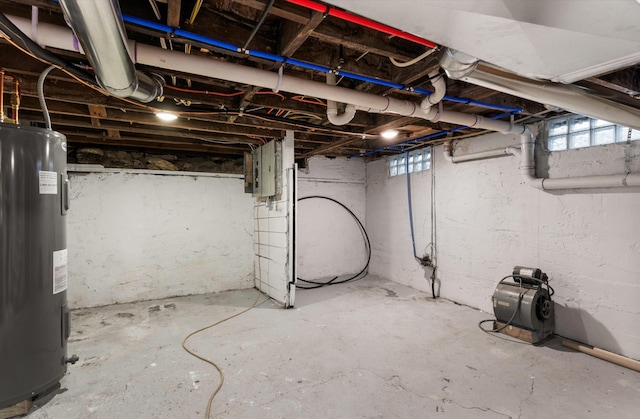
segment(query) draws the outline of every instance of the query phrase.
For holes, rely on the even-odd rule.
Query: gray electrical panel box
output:
[[[255,197],[261,198],[274,196],[280,194],[282,189],[282,145],[280,141],[272,141],[253,150],[251,153],[245,153],[245,193],[251,193]]]

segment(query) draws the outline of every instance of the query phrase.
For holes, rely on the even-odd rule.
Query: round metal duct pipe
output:
[[[162,95],[162,84],[159,80],[136,71],[134,64],[127,48],[127,36],[117,0],[94,0],[90,1],[74,0],[60,0],[60,4],[66,18],[73,30],[95,72],[98,84],[106,91],[118,97],[130,97],[145,103],[150,102]]]

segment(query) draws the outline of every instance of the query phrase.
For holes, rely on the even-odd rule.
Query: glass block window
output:
[[[391,157],[389,161],[389,174],[391,177],[405,174],[408,168],[409,173],[415,173],[427,170],[430,168],[431,158],[431,151],[429,147],[421,150],[414,151]]]
[[[640,130],[636,130],[626,127],[614,124],[610,122],[581,115],[574,115],[566,117],[555,119],[548,122],[547,139],[547,148],[551,151],[558,151],[610,144],[617,142],[622,142],[640,140]]]

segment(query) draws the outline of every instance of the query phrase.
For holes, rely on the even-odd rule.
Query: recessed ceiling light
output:
[[[178,117],[178,116],[172,113],[166,112],[156,112],[156,116],[160,119],[168,122],[176,120]]]
[[[394,129],[389,129],[380,133],[380,134],[384,139],[388,139],[389,140],[395,138],[399,133],[400,132]]]

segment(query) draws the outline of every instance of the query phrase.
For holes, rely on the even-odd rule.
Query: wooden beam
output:
[[[120,131],[116,129],[107,129],[107,133],[109,138],[121,139]]]
[[[341,139],[340,139],[329,144],[321,146],[313,150],[300,155],[300,158],[307,158],[316,155],[325,154],[335,150],[341,148],[354,142],[362,140],[362,137],[346,137]]]
[[[93,133],[80,133],[64,131],[62,133],[66,136],[70,145],[84,145],[113,146],[119,149],[126,148],[133,148],[154,150],[175,151],[202,152],[220,154],[241,155],[250,149],[247,147],[233,147],[209,144],[204,143],[198,144],[187,143],[183,144],[159,140],[143,139],[135,137],[122,137],[122,139],[115,139]]]
[[[107,118],[107,113],[106,108],[102,105],[96,105],[90,104],[86,106],[88,106],[91,117],[91,124],[96,127],[100,127],[100,118]]]
[[[167,23],[167,25],[176,28],[180,27],[181,7],[181,0],[168,0]]]
[[[352,31],[346,31],[342,28],[337,23],[338,21],[330,17],[325,19],[325,23],[316,29],[310,36],[335,45],[343,45],[361,52],[369,51],[368,52],[384,56],[391,56],[399,60],[404,61],[410,60],[417,55],[415,51],[411,51],[404,48],[387,44],[383,41],[384,37],[376,37],[376,31],[365,29],[352,25]],[[274,15],[301,25],[306,25],[309,19],[307,10],[294,5],[284,3],[271,9],[270,14]],[[257,0],[235,0],[235,3],[243,5],[260,11],[264,9],[264,2]],[[350,33],[357,29],[360,32]],[[340,35],[346,32],[350,35]]]
[[[305,41],[324,19],[324,15],[319,12],[313,12],[309,21],[303,26],[290,21],[286,21],[284,22],[280,39],[281,48],[280,55],[291,57]]]

